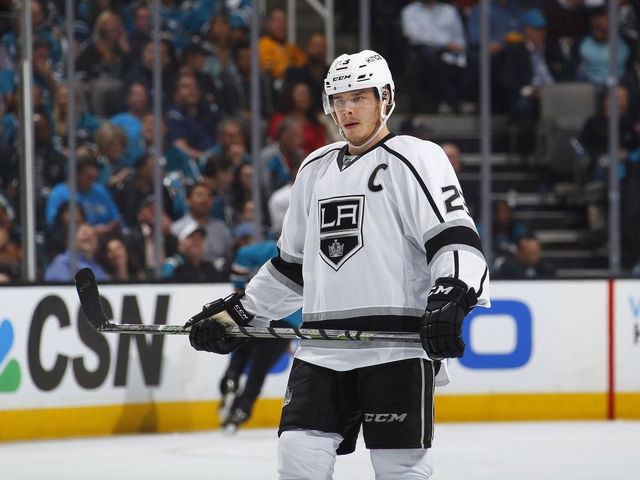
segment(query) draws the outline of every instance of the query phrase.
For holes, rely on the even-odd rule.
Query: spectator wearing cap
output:
[[[224,221],[214,218],[210,214],[213,204],[213,195],[211,189],[203,183],[197,183],[188,189],[187,202],[189,213],[172,224],[171,231],[178,238],[184,226],[195,220],[206,232],[205,248],[203,258],[212,263],[217,270],[226,274],[229,270],[232,245],[231,233]]]
[[[85,212],[87,224],[93,225],[99,235],[118,232],[121,227],[121,218],[120,213],[108,190],[97,181],[100,168],[98,163],[94,158],[82,157],[77,160],[76,173],[76,201],[81,204]],[[47,228],[51,229],[56,214],[61,204],[69,201],[70,195],[69,185],[66,181],[56,185],[52,190],[47,200],[45,211]]]
[[[50,282],[65,282],[72,281],[74,276],[77,271],[83,268],[90,268],[94,271],[95,276],[98,281],[104,281],[108,280],[108,275],[99,263],[95,259],[98,247],[98,235],[95,228],[91,225],[87,224],[81,224],[76,231],[76,242],[77,252],[76,271],[71,271],[71,253],[69,249],[54,258],[52,262],[47,268],[45,272],[44,280]]]
[[[163,277],[178,282],[220,282],[228,280],[228,275],[216,269],[211,262],[204,259],[206,231],[194,218],[187,221],[183,222],[177,234],[178,242],[178,253],[165,261],[162,271]]]
[[[155,270],[156,262],[156,244],[154,235],[155,217],[155,199],[153,195],[148,195],[140,203],[136,212],[136,222],[124,230],[124,240],[133,255],[140,260],[147,278],[153,277]],[[160,253],[160,265],[162,266],[165,260],[177,253],[177,239],[171,232],[171,219],[166,212],[162,212],[160,221],[162,230],[163,240],[163,248]]]
[[[258,45],[261,70],[267,72],[276,80],[283,79],[287,68],[290,67],[298,67],[304,65],[307,60],[304,51],[298,46],[287,41],[287,14],[285,9],[276,7],[270,10],[268,14],[265,27],[267,34],[261,37]]]
[[[512,119],[520,128],[520,139],[519,146],[524,153],[532,152],[534,145],[532,141],[525,143],[525,139],[531,139],[535,137],[533,130],[539,116],[541,87],[557,82],[567,80],[573,76],[567,69],[567,65],[564,61],[561,50],[556,42],[546,42],[546,31],[547,21],[540,9],[530,9],[525,12],[522,18],[523,32],[523,41],[509,44],[504,50],[497,80],[506,94],[508,109]]]

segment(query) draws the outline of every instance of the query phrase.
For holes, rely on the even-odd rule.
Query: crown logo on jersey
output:
[[[334,239],[333,243],[328,246],[329,253],[329,257],[334,258],[335,258],[343,256],[344,246],[344,244],[338,242],[337,239]]]

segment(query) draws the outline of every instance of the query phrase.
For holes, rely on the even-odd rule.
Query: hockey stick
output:
[[[80,302],[88,321],[96,330],[101,332],[131,334],[156,334],[189,335],[190,327],[171,325],[116,324],[109,321],[102,307],[96,280],[92,270],[88,268],[79,270],[75,277],[76,287]],[[245,327],[237,326],[227,329],[227,335],[237,337],[276,338],[292,339],[296,338],[322,340],[380,341],[386,341],[410,343],[420,343],[419,333],[344,330],[326,329],[255,327],[249,326]]]

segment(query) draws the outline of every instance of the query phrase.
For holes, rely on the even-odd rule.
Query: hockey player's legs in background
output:
[[[227,369],[223,377],[220,382],[220,391],[222,395],[221,404],[218,411],[219,419],[222,426],[228,421],[230,416],[232,407],[239,391],[240,378],[246,367],[250,359],[252,351],[252,343],[253,339],[249,339],[238,347],[231,355]]]
[[[340,372],[297,360],[292,367],[283,408],[279,432],[278,457],[279,479],[331,478],[336,456],[353,452],[361,425],[366,446],[371,450],[371,458],[377,479],[427,479],[432,471],[430,449],[433,429],[433,390],[434,370],[431,362],[423,359],[410,359]],[[314,465],[314,476],[310,477],[308,464],[299,460],[310,456]]]
[[[229,390],[222,392],[224,397],[219,414],[221,425],[227,433],[234,433],[240,425],[249,419],[254,404],[261,390],[268,372],[276,363],[281,356],[288,351],[291,341],[287,339],[264,339],[250,338],[236,350],[233,355],[226,373],[221,382],[221,389],[228,387],[236,387],[233,393]],[[240,377],[248,364],[249,370],[243,388],[239,390]],[[235,361],[233,361],[239,352],[241,357]]]

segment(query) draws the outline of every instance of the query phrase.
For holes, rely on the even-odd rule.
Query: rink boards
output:
[[[218,383],[229,358],[192,350],[185,336],[153,336],[98,334],[79,318],[80,306],[73,286],[9,286],[0,288],[0,441],[133,432],[166,432],[217,428]],[[574,280],[570,281],[528,281],[492,282],[492,309],[476,309],[465,322],[463,335],[468,346],[464,358],[449,363],[452,384],[437,390],[436,421],[526,420],[640,418],[640,280]],[[100,290],[108,305],[107,312],[118,323],[181,324],[207,301],[230,293],[231,285],[103,285]],[[277,426],[291,357],[283,357],[268,377],[248,426]]]

